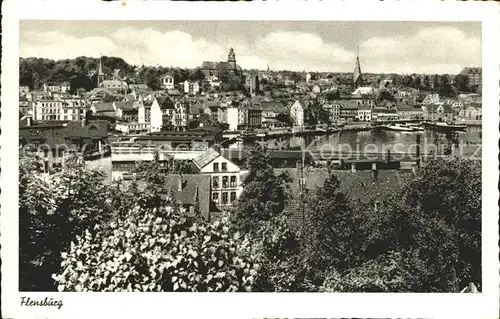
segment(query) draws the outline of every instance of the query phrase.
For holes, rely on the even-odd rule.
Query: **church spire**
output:
[[[362,85],[363,79],[362,81],[362,76],[359,58],[359,46],[358,44],[357,49],[356,62],[353,74],[353,84],[355,88],[356,88]]]

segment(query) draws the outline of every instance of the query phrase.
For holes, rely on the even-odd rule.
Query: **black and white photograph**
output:
[[[17,280],[20,308],[64,308],[66,292],[179,292],[177,299],[194,292],[305,293],[414,293],[481,294],[485,291],[484,222],[485,204],[498,219],[497,203],[484,200],[484,175],[498,176],[498,149],[493,145],[482,148],[487,125],[498,128],[498,80],[494,99],[484,99],[487,84],[482,70],[499,66],[484,62],[484,24],[478,20],[348,20],[144,19],[88,19],[19,19],[16,75],[9,80],[19,89],[9,119],[19,138],[10,137],[8,142],[15,145],[18,184],[2,182],[2,188],[15,189],[18,195],[17,220],[18,234]],[[486,157],[497,166],[485,168]]]

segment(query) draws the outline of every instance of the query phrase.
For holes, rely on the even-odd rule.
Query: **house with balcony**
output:
[[[224,157],[218,152],[211,147],[202,154],[193,160],[193,163],[200,174],[210,176],[211,182],[211,193],[210,197],[215,210],[222,210],[227,209],[235,205],[243,189],[240,173],[240,168],[235,163]]]
[[[162,76],[160,79],[160,87],[163,89],[170,89],[168,90],[174,89],[175,85],[174,81],[174,77],[171,75],[167,75],[169,74]]]

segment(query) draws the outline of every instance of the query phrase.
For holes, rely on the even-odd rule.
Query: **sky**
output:
[[[205,61],[226,61],[229,49],[233,47],[238,64],[244,69],[266,69],[268,64],[271,70],[286,70],[316,72],[353,72],[358,46],[362,72],[373,73],[440,73],[456,74],[465,67],[481,66],[481,23],[475,22],[402,22],[254,21],[84,21],[24,20],[20,23],[20,56],[58,59],[73,58],[79,56],[97,57],[101,55],[121,57],[130,64],[141,65],[156,65],[195,68]]]

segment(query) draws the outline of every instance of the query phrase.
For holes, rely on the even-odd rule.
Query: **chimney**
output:
[[[372,177],[374,181],[376,181],[378,177],[378,174],[377,163],[373,162],[375,163],[372,163]]]

